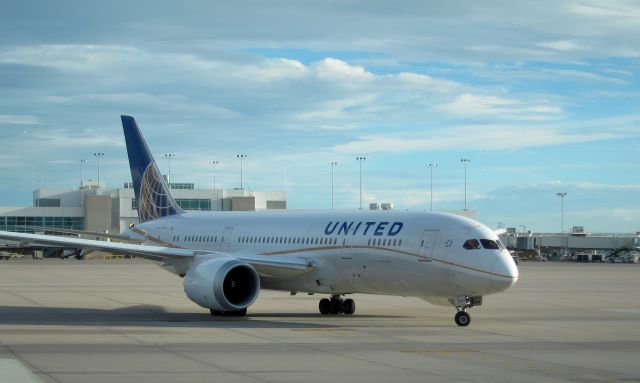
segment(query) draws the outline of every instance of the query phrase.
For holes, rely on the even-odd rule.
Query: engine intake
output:
[[[256,301],[260,288],[260,280],[257,272],[252,266],[242,261],[232,258],[218,258],[201,262],[191,267],[187,272],[184,279],[184,290],[189,299],[201,306],[218,311],[238,311],[246,308]]]

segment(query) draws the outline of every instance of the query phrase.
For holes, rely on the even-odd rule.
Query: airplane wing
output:
[[[142,243],[143,241],[138,239],[132,238],[130,236],[112,233],[106,233],[102,232],[81,230],[69,229],[54,228],[42,226],[25,226],[26,229],[38,232],[44,232],[62,234],[68,234],[89,236],[107,238],[115,240],[122,242],[133,243]]]
[[[147,259],[159,261],[167,261],[178,258],[183,260],[194,256],[223,257],[228,257],[240,259],[254,266],[261,276],[274,277],[289,277],[308,272],[313,269],[313,265],[305,259],[293,258],[282,258],[245,252],[235,253],[207,251],[183,248],[124,243],[109,242],[64,236],[58,236],[0,231],[0,239],[16,242],[21,246],[32,245],[43,245],[60,247],[75,248],[125,255],[141,257]]]

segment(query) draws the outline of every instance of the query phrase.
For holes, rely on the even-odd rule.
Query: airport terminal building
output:
[[[84,230],[98,232],[119,233],[131,224],[138,222],[137,204],[132,183],[125,183],[121,188],[109,189],[88,180],[79,189],[66,190],[41,188],[33,192],[33,207],[0,207],[0,231],[35,232],[34,227],[44,227],[62,229]],[[181,208],[185,210],[216,211],[237,211],[287,209],[286,193],[282,191],[253,191],[246,189],[196,189],[194,183],[169,183],[173,197]]]

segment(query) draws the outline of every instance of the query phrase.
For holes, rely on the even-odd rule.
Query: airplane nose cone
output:
[[[491,282],[493,287],[497,290],[500,291],[507,289],[515,284],[519,275],[518,269],[511,256],[500,255],[494,262],[491,268],[492,278]]]

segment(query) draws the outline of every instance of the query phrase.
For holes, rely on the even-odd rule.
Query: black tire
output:
[[[456,314],[454,318],[455,322],[458,326],[465,327],[469,325],[471,321],[471,319],[470,315],[466,312],[461,311]]]
[[[334,299],[330,301],[330,314],[334,315],[338,314],[342,312],[342,303],[340,300]]]
[[[347,299],[344,301],[343,308],[344,314],[349,315],[350,315],[354,314],[356,309],[356,305],[354,301],[351,299]]]
[[[242,317],[246,316],[247,312],[247,311],[246,307],[245,309],[234,311],[219,311],[211,309],[210,312],[212,316],[217,316],[238,317]]]
[[[247,308],[243,308],[245,309],[234,311],[229,311],[224,313],[223,315],[230,316],[238,317],[242,317],[246,316],[247,312]]]
[[[325,298],[324,298],[320,300],[319,305],[319,310],[322,315],[326,315],[330,313],[331,309],[331,302],[329,299]]]

